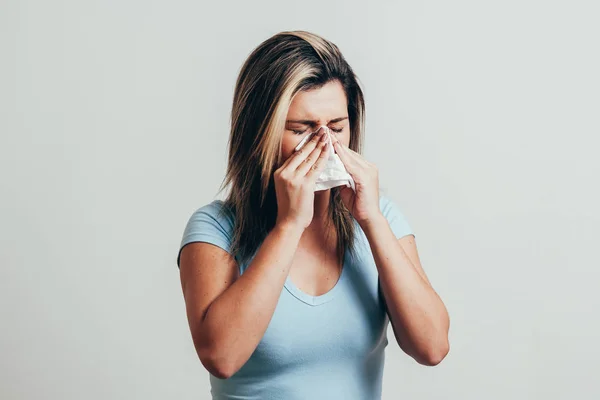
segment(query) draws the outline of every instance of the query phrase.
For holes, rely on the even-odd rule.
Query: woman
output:
[[[234,93],[227,173],[222,187],[230,187],[226,201],[215,200],[194,212],[185,228],[178,260],[189,325],[198,356],[210,375],[213,399],[380,399],[388,320],[392,325],[398,346],[423,365],[436,365],[447,355],[449,321],[446,309],[421,267],[412,230],[396,204],[379,193],[377,168],[360,155],[364,124],[364,97],[354,74],[335,44],[306,31],[280,32],[257,47],[242,66]],[[354,181],[354,187],[340,186],[315,192],[315,183],[326,166],[333,148]],[[318,131],[300,150],[294,151],[303,138]]]

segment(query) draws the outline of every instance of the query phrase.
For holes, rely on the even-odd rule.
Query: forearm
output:
[[[267,236],[244,273],[211,304],[202,322],[203,342],[210,349],[212,362],[224,366],[220,368],[232,372],[237,371],[249,358],[262,338],[271,319],[290,269],[292,260],[302,234],[302,230],[290,225],[275,227]]]
[[[384,216],[382,214],[363,227],[371,248],[378,271],[382,289],[386,303],[388,312],[398,343],[406,353],[422,364],[431,365],[437,364],[447,354],[449,321],[445,306],[426,278],[419,273],[398,241]]]

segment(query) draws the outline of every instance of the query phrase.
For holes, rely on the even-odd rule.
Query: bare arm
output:
[[[382,215],[364,227],[378,270],[388,312],[396,339],[400,347],[420,364],[432,366],[440,363],[449,351],[448,333],[449,329],[449,317],[444,304],[432,287],[421,266],[413,234],[396,239],[384,216]]]
[[[260,341],[271,319],[290,268],[292,259],[303,231],[291,225],[282,225],[274,228],[266,238],[245,273],[238,277],[239,273],[237,264],[231,255],[219,247],[206,243],[192,243],[184,247],[181,254],[180,273],[189,324],[196,350],[201,361],[208,371],[219,378],[226,378],[234,374],[248,359]]]
[[[393,327],[396,340],[401,348],[418,362],[425,365],[435,365],[442,361],[449,351],[448,333],[449,329],[449,318],[445,305],[434,290],[423,270],[418,255],[413,234],[397,239],[379,205],[379,181],[377,167],[364,159],[361,155],[336,141],[335,148],[342,161],[354,179],[357,190],[342,189],[341,195],[344,202],[366,234],[377,268],[388,314]]]
[[[223,249],[208,243],[190,243],[181,250],[180,273],[188,320],[196,351],[203,364],[210,373],[221,378],[228,378],[240,369],[253,353],[268,327],[290,269],[292,261],[302,234],[313,218],[315,180],[325,166],[328,153],[325,140],[322,132],[312,138],[303,148],[290,157],[274,173],[278,210],[276,225],[264,240],[245,272],[240,277],[235,259]]]

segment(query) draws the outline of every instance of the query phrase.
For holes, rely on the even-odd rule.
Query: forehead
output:
[[[347,101],[345,93],[340,82],[336,80],[328,83],[319,88],[298,92],[291,103],[288,113],[288,119],[300,118],[313,119],[324,118],[329,117],[334,118],[347,115]]]

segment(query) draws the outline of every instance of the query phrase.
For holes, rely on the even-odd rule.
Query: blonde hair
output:
[[[360,153],[362,149],[365,109],[363,93],[356,76],[336,45],[315,34],[304,31],[285,31],[270,37],[253,50],[241,68],[235,87],[232,109],[227,172],[221,187],[230,189],[224,203],[227,209],[234,214],[235,220],[231,251],[240,261],[244,261],[256,251],[270,230],[274,227],[277,215],[277,205],[272,174],[281,160],[281,141],[290,104],[298,92],[318,88],[331,81],[338,80],[343,86],[348,103],[348,116],[351,129],[349,147]],[[354,253],[355,229],[354,220],[341,201],[338,188],[332,188],[330,199],[329,216],[336,229],[338,256],[343,257],[345,247]]]

